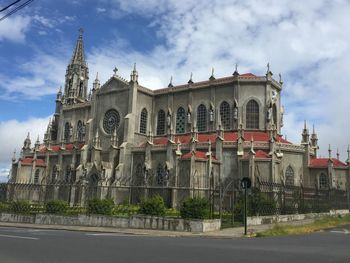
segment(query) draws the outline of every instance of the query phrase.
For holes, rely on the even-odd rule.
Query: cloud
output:
[[[13,155],[14,150],[16,150],[18,159],[18,157],[28,132],[30,132],[33,147],[38,135],[42,142],[42,140],[49,120],[49,116],[44,118],[31,118],[27,120],[23,121],[12,120],[4,121],[0,122],[0,178],[8,175],[11,159]]]
[[[28,16],[12,16],[14,17],[9,17],[4,20],[3,19],[0,23],[0,42],[5,40],[13,42],[24,42],[25,40],[25,35],[27,31],[28,31],[30,27],[30,23],[32,19]]]
[[[97,13],[102,13],[106,12],[106,9],[105,8],[97,7],[96,9]]]

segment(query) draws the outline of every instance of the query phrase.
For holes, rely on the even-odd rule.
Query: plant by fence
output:
[[[88,201],[88,213],[91,214],[97,214],[108,215],[112,215],[114,207],[114,204],[113,200],[109,199],[99,199],[95,198]]]
[[[155,196],[148,198],[146,198],[141,202],[139,212],[140,214],[158,216],[164,216],[166,211],[166,209],[163,198],[159,195],[155,195]]]
[[[210,214],[209,205],[209,201],[205,198],[197,197],[193,197],[195,198],[189,198],[184,201],[180,210],[181,217],[187,219],[208,219]]]
[[[66,214],[68,207],[68,203],[62,200],[54,200],[47,202],[45,205],[45,212],[49,214]]]

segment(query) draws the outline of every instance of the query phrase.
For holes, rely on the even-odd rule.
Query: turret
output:
[[[318,143],[317,133],[316,135],[314,124],[313,126],[313,132],[312,132],[310,141],[311,143],[311,147],[314,153],[315,158],[317,158],[317,152],[319,148]]]
[[[31,144],[30,133],[28,132],[27,136],[24,142],[24,144],[22,148],[23,153],[24,155],[30,152],[31,148]]]
[[[136,69],[136,63],[134,63],[134,67],[131,73],[130,78],[130,82],[136,82],[137,84],[138,80],[138,73]]]
[[[304,121],[304,127],[302,133],[302,142],[300,143],[305,144],[307,144],[308,146],[309,142],[309,137],[310,139],[309,130],[307,128],[306,121]]]
[[[93,83],[93,91],[99,90],[100,88],[100,82],[98,76],[98,71],[96,74],[96,77]]]

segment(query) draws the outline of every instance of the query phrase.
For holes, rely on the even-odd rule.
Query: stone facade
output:
[[[238,182],[243,177],[250,177],[254,186],[258,180],[311,187],[345,189],[348,185],[350,173],[349,158],[346,163],[331,157],[323,159],[317,157],[318,141],[315,131],[310,135],[306,125],[303,130],[301,144],[293,144],[281,136],[284,109],[281,102],[282,80],[275,80],[269,66],[265,76],[257,76],[250,73],[238,74],[237,66],[232,76],[216,79],[213,73],[207,81],[193,82],[192,76],[186,85],[175,86],[170,82],[167,88],[152,90],[140,85],[135,64],[128,81],[119,76],[117,69],[107,82],[101,85],[97,75],[90,93],[88,94],[89,69],[85,60],[82,32],[80,33],[73,55],[66,72],[64,90],[59,91],[56,98],[56,110],[48,125],[43,143],[38,139],[32,148],[30,136],[25,139],[20,159],[13,158],[10,182],[43,186],[58,182],[65,182],[71,185],[68,193],[61,195],[57,189],[40,191],[54,191],[50,198],[65,198],[72,204],[83,204],[91,197],[111,197],[117,202],[129,201],[137,202],[144,196],[165,190],[166,201],[171,206],[177,206],[184,196],[206,195],[208,189],[215,189],[220,183],[225,187]],[[17,193],[17,198],[28,198],[34,201],[43,201],[44,196],[34,190],[29,197]]]

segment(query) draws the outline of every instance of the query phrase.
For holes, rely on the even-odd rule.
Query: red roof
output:
[[[59,152],[61,150],[61,146],[59,145],[55,145],[51,146],[51,151],[55,152]],[[74,148],[74,144],[65,144],[65,150],[70,151],[72,151]],[[41,145],[43,146],[40,146],[39,151],[40,153],[44,153],[47,152],[47,147],[45,145]],[[81,149],[84,145],[84,143],[82,143],[78,145],[79,149]]]
[[[208,159],[208,155],[207,157],[206,152],[199,151],[195,151],[193,154],[193,152],[189,152],[185,154],[183,154],[181,158],[184,159],[189,159],[193,156],[197,159]],[[217,160],[217,159],[213,154],[212,156],[213,160]]]
[[[21,164],[24,165],[32,165],[33,161],[33,158],[25,158],[21,160]],[[37,167],[38,166],[44,166],[42,167],[46,166],[45,161],[46,160],[41,159],[37,159],[35,163]]]
[[[268,153],[262,150],[259,150],[255,151],[255,158],[258,159],[270,159],[271,157]],[[244,156],[244,158],[249,158],[249,153],[245,153]]]
[[[245,74],[240,74],[240,76],[254,77],[256,77],[256,75],[251,73],[243,73]]]
[[[321,167],[323,168],[328,166],[328,164],[329,158],[314,158],[316,159],[311,159],[310,162],[309,166],[312,167]],[[333,166],[336,167],[347,167],[347,165],[339,160],[334,158],[332,158]]]
[[[270,136],[268,132],[261,132],[255,131],[253,132],[244,132],[244,138],[246,141],[250,141],[252,136],[254,141],[264,142],[268,142],[270,140]],[[208,142],[209,139],[212,143],[214,143],[217,137],[216,133],[199,133],[198,136],[198,141],[201,142]],[[230,142],[234,142],[237,141],[238,137],[238,133],[236,132],[224,132],[224,141]],[[175,142],[177,143],[179,140],[181,144],[186,144],[190,143],[191,139],[191,135],[189,134],[185,134],[187,135],[181,135],[175,136]],[[168,141],[168,137],[155,137],[153,141],[154,145],[166,145]],[[285,140],[282,136],[278,136],[277,141],[278,142],[291,144],[289,141]]]

